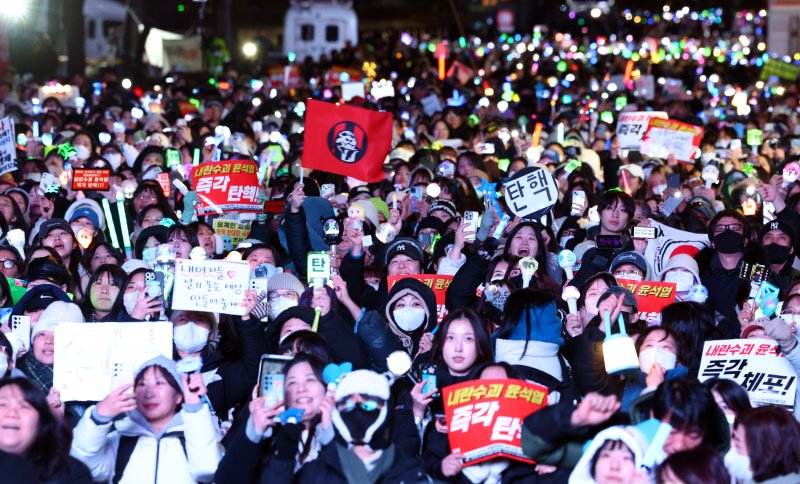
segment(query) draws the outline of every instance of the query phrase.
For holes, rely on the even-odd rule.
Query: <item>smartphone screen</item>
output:
[[[597,249],[604,249],[617,250],[623,248],[623,242],[621,236],[617,235],[599,235],[595,237],[595,244]]]
[[[426,393],[435,388],[437,388],[436,370],[436,366],[432,364],[420,366],[420,381],[426,382],[421,392]],[[436,398],[441,394],[437,391],[432,397]]]
[[[469,242],[475,242],[475,236],[477,231],[478,213],[474,211],[466,211],[464,214],[465,229],[463,230],[473,232],[473,234],[465,237],[465,240]]]
[[[265,396],[265,406],[271,406],[284,398],[284,380],[283,369],[286,363],[292,359],[290,356],[266,354],[261,357],[259,368],[259,375],[258,396]]]
[[[680,188],[680,175],[678,174],[671,174],[667,175],[667,183],[668,187],[677,189]]]

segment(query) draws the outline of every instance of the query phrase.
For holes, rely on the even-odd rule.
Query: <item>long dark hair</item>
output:
[[[744,412],[753,408],[746,390],[740,385],[733,380],[722,378],[713,378],[704,382],[704,385],[708,387],[712,392],[717,392],[729,409],[733,411],[737,417]]]
[[[776,477],[796,473],[800,467],[800,424],[789,411],[773,405],[769,405],[748,410],[736,419],[735,430],[742,426],[746,429],[745,436],[754,481],[759,482]]]
[[[0,388],[8,386],[16,386],[22,394],[25,401],[38,412],[38,426],[35,439],[29,448],[25,451],[23,456],[34,468],[40,480],[47,480],[60,471],[67,468],[70,445],[70,439],[67,431],[53,414],[46,400],[46,395],[28,379],[23,377],[14,377],[0,380]]]
[[[671,470],[673,476],[678,479],[678,482],[691,483],[718,484],[728,484],[732,481],[720,453],[709,447],[704,445],[694,449],[678,452],[671,455],[657,468],[657,482],[662,483],[667,482],[667,469]]]
[[[289,371],[294,367],[303,363],[308,363],[317,379],[324,388],[326,384],[323,373],[326,363],[317,357],[306,353],[299,353],[283,367],[283,371],[284,379],[288,376]],[[308,436],[303,445],[303,449],[299,457],[300,462],[303,462],[307,457],[311,449],[310,444],[314,436],[316,426],[322,420],[319,414],[310,421]]]
[[[730,437],[722,411],[714,400],[710,390],[704,386],[694,377],[687,376],[666,381],[658,387],[654,393],[652,408],[653,416],[658,419],[666,420],[674,429],[687,432],[696,432],[703,437],[702,442],[720,451],[724,451],[730,443]]]
[[[117,297],[114,301],[111,309],[113,310],[117,301],[124,292],[123,285],[128,277],[125,271],[116,265],[110,264],[103,264],[92,274],[89,280],[83,297],[79,305],[87,321],[91,321],[95,310],[91,302],[91,290],[93,285],[97,283],[102,276],[106,274],[110,274],[111,282],[120,289]],[[113,311],[110,315],[114,315]]]
[[[455,320],[467,320],[472,328],[475,335],[476,359],[470,370],[475,368],[485,363],[493,361],[493,349],[489,333],[478,314],[473,310],[469,308],[460,308],[449,313],[442,322],[434,339],[433,348],[434,362],[439,366],[446,367],[443,357],[443,349],[447,336],[450,327]]]
[[[682,336],[686,346],[686,364],[691,374],[696,374],[700,364],[704,344],[706,340],[722,339],[716,326],[713,314],[701,304],[693,302],[680,302],[669,305],[662,310],[662,327],[670,328]]]

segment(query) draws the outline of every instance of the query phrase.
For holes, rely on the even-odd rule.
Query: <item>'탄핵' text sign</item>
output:
[[[244,291],[248,289],[250,269],[248,262],[239,262],[215,260],[194,261],[187,259],[176,259],[175,280],[172,303],[172,310],[183,310],[213,312],[224,314],[245,315],[244,296]]]
[[[778,350],[778,345],[774,340],[762,339],[738,339],[734,340],[717,340],[705,342],[698,377],[701,382],[716,377],[734,380],[747,391],[753,405],[763,405],[776,404],[791,408],[794,404],[797,382],[797,375],[790,363]]]
[[[503,186],[506,202],[511,211],[520,218],[535,220],[551,210],[558,200],[558,187],[552,175],[542,167],[528,167],[520,170]]]
[[[468,466],[498,457],[506,457],[528,463],[534,462],[523,454],[521,447],[521,429],[523,420],[529,415],[546,406],[548,402],[548,391],[546,387],[521,380],[509,379],[474,380],[446,387],[442,391],[448,431],[448,437],[451,451],[464,454],[464,465]]]
[[[262,212],[262,205],[258,200],[258,181],[256,164],[251,161],[238,160],[234,161],[206,162],[192,168],[192,184],[198,196],[199,203],[196,207],[198,216],[224,212]]]

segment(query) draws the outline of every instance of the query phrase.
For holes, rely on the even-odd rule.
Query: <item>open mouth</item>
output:
[[[530,254],[530,250],[527,248],[520,248],[518,251],[519,255],[522,257],[528,256]]]

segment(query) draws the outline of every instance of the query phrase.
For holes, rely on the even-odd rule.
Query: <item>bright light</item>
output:
[[[4,17],[12,21],[19,22],[28,17],[31,5],[31,0],[0,0],[0,17]]]
[[[122,87],[127,90],[131,88],[132,84],[131,80],[127,78],[126,78],[121,81],[121,83]]]
[[[252,99],[252,103],[254,107],[257,107],[261,105],[261,100],[259,97],[255,97]]]
[[[592,18],[598,18],[600,17],[602,13],[600,9],[598,8],[593,8],[592,10],[591,8],[590,14]]]
[[[247,57],[254,57],[257,53],[257,49],[258,51],[256,44],[252,42],[245,42],[242,46],[242,53]]]

